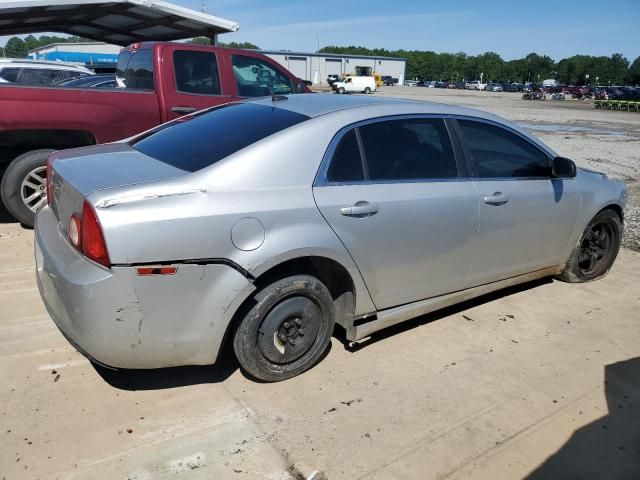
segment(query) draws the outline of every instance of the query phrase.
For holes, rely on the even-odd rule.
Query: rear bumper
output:
[[[201,365],[214,363],[235,306],[254,288],[244,276],[229,266],[219,264],[199,265],[179,265],[176,275],[139,277],[133,267],[116,267],[106,269],[85,258],[72,247],[61,232],[50,208],[45,207],[36,215],[35,236],[35,250],[38,288],[47,310],[62,333],[81,353],[100,364],[117,368],[156,368],[185,365]]]

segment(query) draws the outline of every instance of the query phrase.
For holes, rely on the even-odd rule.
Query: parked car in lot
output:
[[[76,65],[57,62],[40,61],[9,59],[0,59],[0,83],[6,83],[26,85],[50,85],[57,82],[85,76],[93,75],[92,71],[84,67]]]
[[[33,225],[34,212],[46,202],[45,181],[47,155],[56,150],[120,140],[191,112],[243,98],[276,94],[305,93],[310,91],[301,81],[273,60],[255,51],[169,42],[150,42],[132,45],[120,53],[116,75],[120,88],[112,89],[90,88],[86,90],[19,86],[11,83],[0,84],[0,169],[6,167],[0,188],[1,197],[8,211],[24,225]]]
[[[486,83],[481,83],[478,79],[474,81],[469,82],[466,84],[466,88],[472,90],[484,90],[486,87]]]
[[[497,92],[501,92],[504,90],[502,85],[498,83],[488,83],[487,85],[486,83],[485,90],[488,91]]]
[[[392,86],[397,84],[398,82],[398,78],[393,77],[389,76],[382,76],[381,79],[384,85],[387,86]]]
[[[376,83],[374,77],[368,76],[348,76],[342,80],[334,83],[332,86],[333,91],[340,94],[351,93],[363,93],[368,94],[376,91]]]
[[[515,92],[519,91],[518,88],[517,84],[506,82],[508,83],[503,83],[501,84],[504,92]]]
[[[327,82],[330,87],[334,83],[340,80],[340,76],[336,74],[329,74],[327,78]]]
[[[607,274],[619,250],[627,191],[624,182],[608,180],[604,175],[581,169],[514,125],[489,113],[441,104],[360,96],[296,95],[236,102],[196,113],[120,142],[53,153],[48,162],[49,203],[36,215],[35,250],[38,287],[51,317],[71,343],[92,360],[117,368],[151,368],[215,362],[227,337],[242,367],[253,377],[268,381],[287,379],[312,367],[324,354],[336,323],[345,328],[347,340],[355,341],[404,320],[512,285],[551,275],[573,283],[592,280]]]
[[[413,87],[418,86],[418,83],[420,83],[416,80],[405,80],[405,86]]]
[[[76,78],[70,80],[66,80],[54,84],[51,86],[55,86],[71,88],[116,88],[117,86],[116,76],[111,74],[98,74]]]

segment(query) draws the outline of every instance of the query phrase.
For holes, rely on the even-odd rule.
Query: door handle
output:
[[[378,209],[377,205],[364,201],[358,201],[352,206],[345,207],[341,208],[341,214],[346,216],[350,216],[360,218],[371,216],[377,213]]]
[[[171,108],[171,111],[178,114],[183,115],[189,114],[195,112],[197,109],[193,107],[189,106],[176,106]]]
[[[498,206],[500,206],[506,204],[509,200],[508,196],[504,194],[501,192],[496,192],[492,195],[484,197],[484,203],[491,205]]]

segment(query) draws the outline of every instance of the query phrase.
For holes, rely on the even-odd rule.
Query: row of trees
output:
[[[403,57],[407,59],[407,78],[451,81],[480,79],[480,73],[484,73],[484,79],[489,81],[536,82],[553,77],[564,84],[582,85],[586,83],[593,84],[597,83],[615,85],[640,83],[640,56],[631,64],[622,54],[616,53],[610,57],[578,55],[556,62],[548,56],[531,53],[523,58],[507,61],[503,60],[498,53],[488,52],[475,56],[468,55],[463,52],[455,53],[437,53],[430,51],[417,51],[374,49],[352,46],[348,47],[328,46],[321,49],[321,53]]]

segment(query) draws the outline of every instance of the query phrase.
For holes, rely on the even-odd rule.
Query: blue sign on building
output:
[[[66,62],[79,62],[91,64],[117,64],[118,58],[118,54],[85,53],[81,52],[59,52],[50,52],[43,54],[37,54],[37,60],[65,61]]]

